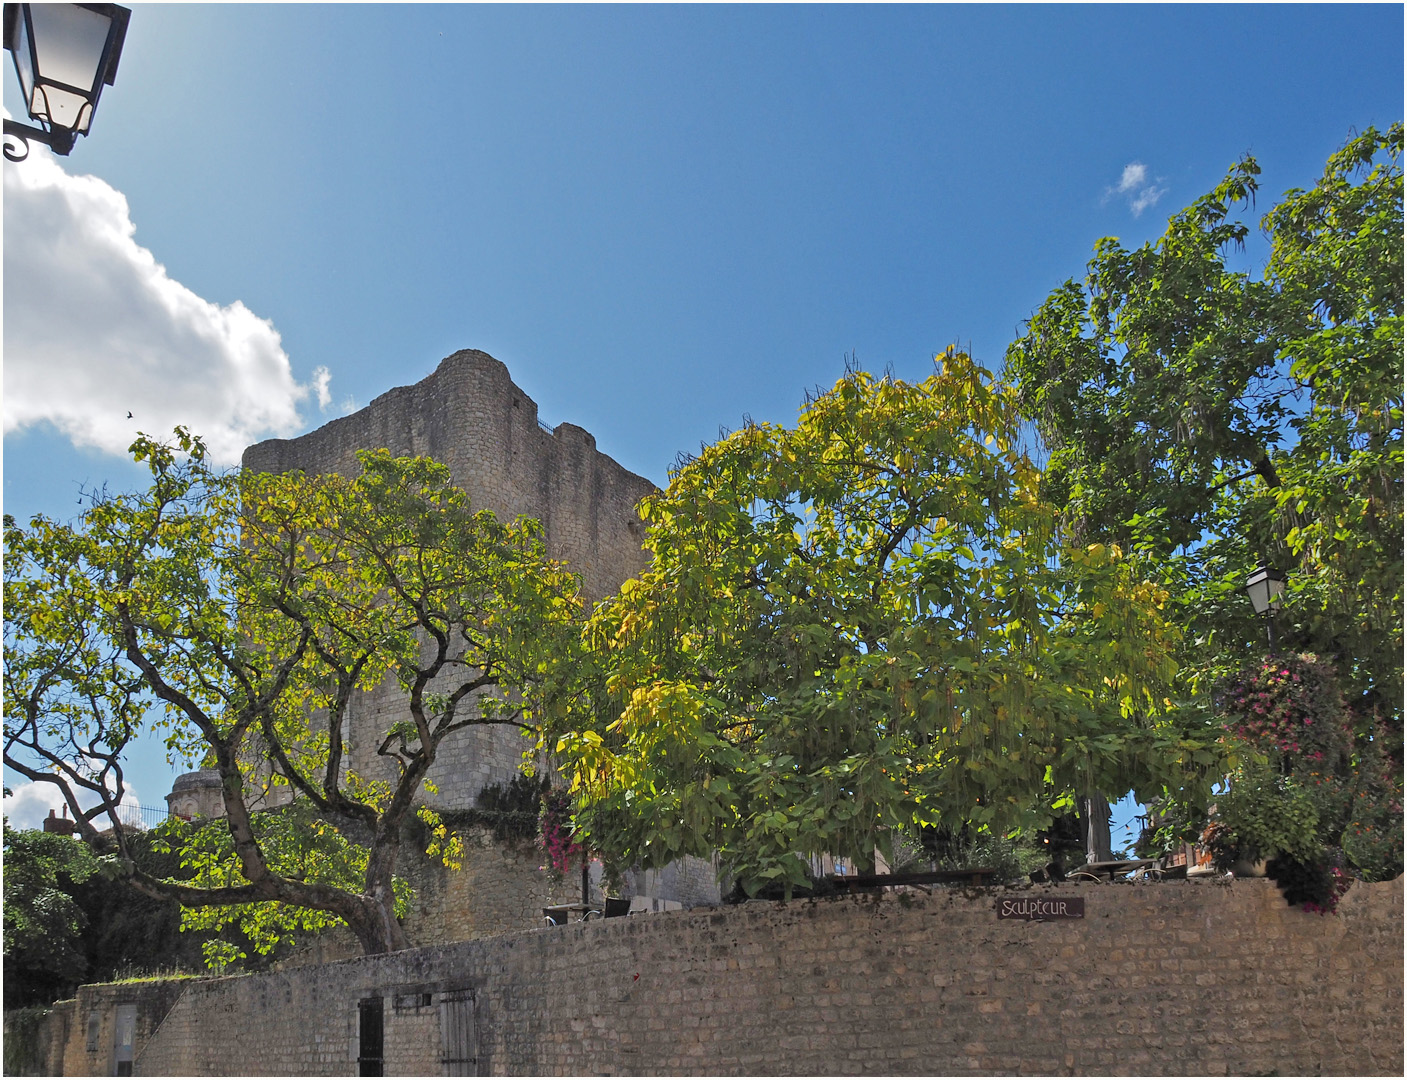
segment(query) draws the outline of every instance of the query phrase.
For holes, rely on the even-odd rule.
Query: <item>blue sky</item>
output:
[[[1263,166],[1262,210],[1288,188],[1308,186],[1351,132],[1403,118],[1403,9],[1399,6],[599,6],[135,5],[117,78],[71,158],[5,163],[4,511],[72,516],[81,485],[137,486],[143,475],[119,456],[133,432],[187,423],[234,459],[245,442],[309,430],[427,372],[455,349],[479,347],[502,359],[549,423],[577,422],[625,466],[663,485],[670,461],[742,419],[791,421],[806,388],[835,381],[849,352],[864,366],[919,379],[946,344],[960,342],[991,368],[1050,289],[1082,272],[1096,238],[1115,234],[1131,245],[1157,236],[1167,216],[1208,190],[1243,153]],[[157,760],[136,775],[140,802],[160,806],[170,778]],[[14,72],[4,74],[5,108],[18,113]]]

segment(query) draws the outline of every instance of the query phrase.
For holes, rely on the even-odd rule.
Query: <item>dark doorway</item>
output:
[[[384,1020],[383,997],[362,998],[359,1003],[359,1048],[358,1063],[360,1076],[384,1076]]]

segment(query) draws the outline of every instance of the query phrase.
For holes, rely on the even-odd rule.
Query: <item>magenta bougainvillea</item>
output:
[[[544,793],[539,821],[540,841],[548,859],[548,864],[555,873],[561,875],[567,873],[582,858],[585,848],[573,839],[572,806],[570,797],[564,789],[550,788]]]
[[[1352,733],[1346,708],[1331,667],[1312,655],[1273,656],[1231,678],[1222,688],[1221,701],[1226,729],[1238,739],[1263,752],[1290,758],[1301,764],[1316,764],[1330,769],[1347,759],[1352,745]]]
[[[1329,871],[1329,886],[1326,899],[1321,902],[1311,900],[1303,903],[1303,910],[1322,915],[1336,912],[1339,901],[1352,884],[1353,878],[1342,866],[1332,866]]]

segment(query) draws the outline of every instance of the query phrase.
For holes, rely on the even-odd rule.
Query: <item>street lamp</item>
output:
[[[44,126],[34,128],[8,119],[4,120],[4,156],[15,162],[27,157],[30,139],[49,145],[55,154],[68,155],[77,135],[87,135],[103,85],[113,84],[131,10],[114,4],[5,4],[3,9],[3,46],[11,52],[28,116]]]
[[[1257,615],[1264,615],[1268,613],[1267,624],[1269,646],[1273,653],[1275,647],[1273,616],[1280,605],[1280,599],[1285,587],[1284,576],[1262,564],[1247,580],[1246,589]]]

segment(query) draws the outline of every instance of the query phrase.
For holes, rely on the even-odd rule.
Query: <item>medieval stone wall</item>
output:
[[[165,1019],[182,998],[185,980],[173,979],[110,984],[94,987],[81,987],[77,998],[55,1003],[48,1018],[51,1037],[47,1042],[51,1057],[41,1075],[116,1075],[120,1048],[126,1036],[120,1032],[118,1022],[119,1010],[125,1006],[133,1010],[135,1022],[129,1045],[134,1056],[151,1042]]]
[[[597,449],[593,435],[568,422],[546,430],[539,422],[537,404],[513,383],[505,365],[480,350],[464,350],[445,358],[431,375],[411,386],[393,388],[355,414],[335,420],[299,438],[256,443],[244,452],[243,467],[255,471],[357,474],[356,451],[384,448],[398,455],[427,455],[449,467],[454,483],[466,491],[475,507],[490,509],[503,520],[523,514],[541,521],[551,556],[567,561],[582,576],[588,597],[600,600],[645,566],[643,527],[634,509],[641,498],[655,490],[651,481],[631,473]]]
[[[402,868],[416,892],[416,900],[403,925],[410,942],[446,942],[461,941],[539,927],[544,921],[543,908],[550,905],[575,903],[581,899],[580,877],[571,873],[556,878],[542,866],[545,854],[535,846],[505,845],[495,840],[485,829],[469,829],[460,833],[465,849],[457,871],[419,853],[408,853]]]
[[[645,566],[644,529],[635,507],[654,488],[651,482],[628,471],[597,449],[593,435],[568,422],[549,430],[539,423],[537,404],[512,382],[506,366],[484,352],[468,349],[446,357],[430,376],[411,386],[394,388],[351,416],[337,419],[300,438],[262,442],[246,449],[242,467],[256,471],[357,474],[357,450],[385,448],[398,455],[427,455],[448,466],[454,483],[467,492],[473,506],[492,510],[501,520],[524,515],[541,521],[549,554],[568,563],[582,578],[584,591],[590,602],[608,596]],[[430,778],[440,791],[427,802],[444,809],[468,808],[484,785],[509,782],[520,768],[525,742],[516,729],[505,725],[464,730],[442,747]],[[404,697],[392,678],[375,691],[358,695],[350,705],[349,761],[363,776],[389,776],[390,765],[375,754],[383,732],[404,714]]]
[[[539,930],[271,974],[184,982],[174,1008],[144,1024],[134,1070],[139,1075],[355,1075],[360,1044],[360,1002],[382,1001],[385,1063],[387,1075],[435,1075],[470,1066],[482,1075],[818,1074],[1118,1074],[1403,1075],[1403,881],[1352,887],[1335,917],[1289,908],[1269,880],[1047,887],[1041,897],[1084,899],[1084,919],[1042,922],[997,919],[996,901],[1035,890],[944,890],[643,915]],[[81,1020],[70,1025],[62,1068],[69,1075],[107,1072],[108,1058],[84,1052]],[[72,1011],[78,1019],[133,999],[131,986],[84,987]]]

